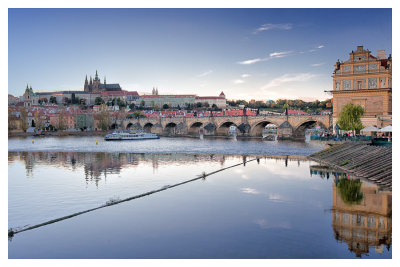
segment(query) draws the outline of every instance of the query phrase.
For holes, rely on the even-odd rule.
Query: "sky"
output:
[[[324,91],[332,89],[332,73],[337,59],[346,61],[359,44],[376,55],[376,50],[385,50],[388,55],[392,53],[392,9],[265,9],[252,9],[8,9],[8,93],[18,97],[23,94],[27,83],[36,91],[83,90],[85,75],[94,77],[96,69],[102,82],[105,76],[108,83],[119,83],[124,90],[150,94],[153,87],[157,87],[160,94],[196,94],[200,96],[217,96],[222,90],[228,99],[263,100],[289,99],[324,100],[332,96]]]

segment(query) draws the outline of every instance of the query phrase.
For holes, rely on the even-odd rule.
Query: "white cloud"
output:
[[[202,73],[196,76],[199,77],[203,77],[212,73],[213,71],[212,70],[208,70],[208,71]]]
[[[233,83],[237,84],[241,84],[245,82],[244,80],[236,79],[238,80],[234,80]]]
[[[303,82],[308,81],[313,78],[317,76],[316,74],[308,73],[301,73],[299,74],[285,74],[272,80],[264,86],[263,85],[262,90],[265,90],[270,88],[279,86],[285,83],[296,82]]]
[[[269,57],[265,58],[257,58],[243,61],[239,62],[238,63],[238,64],[247,65],[253,64],[258,62],[267,61],[274,58],[281,58],[289,55],[293,53],[293,51],[284,51],[282,52],[274,52],[269,54]]]
[[[252,33],[256,34],[263,31],[274,30],[274,29],[281,30],[288,30],[292,29],[292,24],[288,23],[284,24],[263,24]]]
[[[240,190],[244,193],[253,194],[260,194],[260,192],[255,189],[249,188],[243,188]]]
[[[259,62],[269,60],[267,59],[256,58],[254,59],[247,60],[239,62],[238,63],[238,64],[247,65],[253,64]]]
[[[316,64],[311,64],[311,66],[316,67],[324,65],[326,63],[314,63]]]
[[[320,45],[316,47],[319,49],[324,48],[324,45]]]
[[[274,52],[269,54],[269,57],[272,58],[279,58],[287,56],[292,53],[294,52],[292,51],[285,51],[281,52]]]
[[[250,74],[242,74],[241,76],[242,78],[246,78],[250,76]]]

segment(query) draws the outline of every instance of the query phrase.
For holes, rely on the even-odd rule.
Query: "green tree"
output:
[[[337,187],[341,198],[344,202],[351,205],[354,204],[360,204],[363,199],[363,194],[361,191],[362,182],[359,180],[353,180],[345,178],[340,178],[340,179],[336,187]]]
[[[360,117],[364,114],[364,110],[360,105],[356,105],[352,103],[347,103],[343,108],[340,114],[339,115],[339,119],[337,123],[340,127],[342,130],[349,131],[353,131],[359,132],[363,127]]]
[[[55,96],[51,96],[49,100],[50,103],[57,104],[57,101]]]
[[[100,97],[96,97],[95,100],[95,105],[100,105],[104,104],[104,100]]]
[[[168,109],[169,107],[169,105],[167,104],[163,104],[162,108],[164,109]]]

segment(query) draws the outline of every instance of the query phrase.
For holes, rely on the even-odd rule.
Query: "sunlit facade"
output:
[[[363,106],[365,112],[362,120],[363,126],[368,126],[372,125],[380,127],[391,124],[392,114],[392,61],[391,54],[387,57],[383,49],[377,52],[377,56],[373,56],[369,50],[365,50],[362,46],[358,46],[356,51],[350,52],[350,58],[346,61],[337,61],[333,75],[333,88],[331,92],[333,96],[333,123],[335,124],[343,107],[349,102]]]

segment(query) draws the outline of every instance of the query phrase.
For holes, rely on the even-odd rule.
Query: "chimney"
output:
[[[377,53],[377,58],[380,59],[387,59],[387,57],[385,53],[385,50],[378,50]]]

